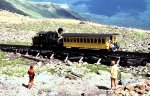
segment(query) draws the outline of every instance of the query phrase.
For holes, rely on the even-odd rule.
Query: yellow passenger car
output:
[[[63,41],[63,46],[67,48],[75,48],[90,49],[99,49],[97,50],[105,49],[109,50],[110,48],[110,41],[113,43],[117,42],[116,41],[116,35],[119,35],[117,34],[96,34],[80,33],[64,33],[63,35],[62,33]]]

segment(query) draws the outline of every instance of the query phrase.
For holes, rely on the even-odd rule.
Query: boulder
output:
[[[64,77],[67,78],[70,80],[76,80],[78,78],[76,76],[69,73]]]

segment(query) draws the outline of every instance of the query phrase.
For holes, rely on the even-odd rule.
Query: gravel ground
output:
[[[28,84],[28,76],[25,72],[25,75],[17,75],[9,76],[5,74],[1,74],[0,77],[0,96],[113,96],[118,96],[119,88],[115,91],[110,91],[109,89],[111,84],[110,83],[110,73],[107,71],[98,70],[98,74],[91,72],[80,64],[73,64],[69,66],[56,59],[55,61],[55,59],[51,61],[52,62],[44,65],[39,62],[34,66],[35,72],[35,76],[33,88],[29,89],[24,86]],[[134,76],[127,73],[125,74],[126,73],[122,74],[122,84],[123,82],[122,88],[127,88],[125,87],[131,85],[135,86],[140,84],[143,85],[143,81],[146,80],[139,77],[134,77]],[[9,68],[14,69],[28,69],[29,65],[24,65],[22,66],[14,66],[13,68],[9,67],[2,67],[3,70],[8,70]],[[53,68],[57,71],[53,74],[46,71],[39,72],[41,71],[38,71],[43,69],[46,68]],[[82,77],[78,77],[74,75],[68,74],[70,73],[66,70],[70,70],[73,72],[77,74],[82,74]],[[146,95],[144,96],[148,96],[149,93],[147,91]],[[123,90],[124,95],[126,91]]]
[[[100,89],[100,86],[110,87],[110,80],[105,78],[105,80],[104,80],[102,75],[101,76],[94,73],[88,74],[85,78],[73,80],[69,80],[68,78],[57,76],[59,75],[53,75],[46,72],[43,72],[38,75],[35,76],[34,85],[31,89],[29,89],[21,85],[23,84],[27,85],[28,83],[28,76],[26,75],[23,77],[14,77],[16,76],[10,77],[4,74],[0,76],[0,95],[3,96],[81,96],[81,94],[85,94],[82,96],[104,96],[107,94],[105,89]]]
[[[35,76],[34,84],[32,88],[30,89],[27,88],[23,86],[23,84],[26,85],[28,84],[28,75],[26,75],[23,77],[15,77],[17,76],[10,77],[4,74],[0,76],[0,96],[113,96],[119,96],[117,95],[113,95],[113,91],[110,91],[106,89],[110,87],[110,79],[106,78],[108,76],[102,75],[98,75],[94,73],[90,73],[85,77],[81,79],[71,80],[67,78],[58,76],[59,75],[53,75],[46,72],[43,72],[38,75]],[[142,79],[136,79],[125,79],[121,81],[125,83],[124,84],[123,86],[127,86],[131,85],[136,86],[137,83],[137,85],[144,84]],[[150,93],[145,91],[147,95],[143,95],[145,96],[148,96]],[[117,93],[119,89],[118,88],[115,92],[115,94]],[[107,71],[106,74],[108,74]],[[103,78],[105,79],[102,79]]]
[[[2,28],[0,31],[0,35],[1,39],[0,37],[0,42],[4,42],[2,43],[9,42],[30,42],[31,44],[32,40],[32,37],[35,36],[36,32],[32,31],[19,31],[14,29],[10,29]]]

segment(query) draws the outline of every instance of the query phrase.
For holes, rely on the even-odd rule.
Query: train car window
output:
[[[77,42],[79,42],[79,38],[77,38]]]
[[[88,37],[87,39],[87,43],[90,43],[90,39]]]
[[[101,39],[99,37],[98,42],[99,43],[101,43]]]
[[[77,41],[75,37],[74,40],[75,43]]]
[[[110,39],[112,42],[112,38],[114,37],[110,36]]]
[[[104,44],[105,43],[105,39],[102,39],[102,43]]]
[[[109,39],[108,37],[106,42],[110,43],[110,37]]]
[[[70,36],[68,39],[68,42],[70,42]]]
[[[95,38],[94,41],[94,43],[97,43],[97,38]]]
[[[84,38],[84,43],[86,43],[86,38]]]
[[[83,38],[80,38],[80,42],[83,43]]]
[[[67,42],[69,42],[69,38],[67,38]]]
[[[91,40],[91,43],[93,43],[94,39],[93,41],[93,37]]]
[[[66,42],[66,38],[64,38],[64,42]]]

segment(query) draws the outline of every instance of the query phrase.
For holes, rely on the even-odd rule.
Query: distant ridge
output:
[[[114,25],[122,27],[135,28],[141,29],[150,30],[150,18],[149,20],[150,14],[150,0],[31,0],[29,1],[40,2],[51,2],[57,4],[68,6],[70,7],[68,8],[74,11],[75,11],[82,16],[83,16],[89,19],[90,21],[99,23],[101,24]]]
[[[22,15],[27,16],[27,14],[26,14],[20,10],[16,8],[14,7],[16,6],[14,6],[10,3],[5,0],[0,0],[0,9],[9,11],[15,13],[21,14]]]
[[[11,12],[20,14],[25,16],[29,16],[33,18],[65,18],[74,19],[81,20],[85,20],[84,18],[77,13],[70,10],[64,9],[60,7],[57,5],[49,3],[45,3],[43,2],[37,3],[26,0],[0,0],[0,9],[9,11]]]

